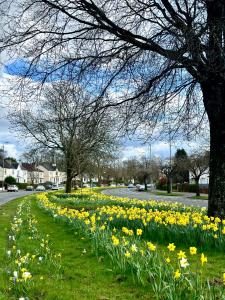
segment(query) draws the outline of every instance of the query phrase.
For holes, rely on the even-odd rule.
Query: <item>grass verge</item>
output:
[[[49,264],[43,264],[42,269],[38,268],[30,270],[34,278],[35,282],[34,286],[29,295],[29,299],[57,299],[69,300],[74,299],[78,300],[93,299],[103,300],[124,299],[147,299],[152,298],[149,287],[134,285],[131,276],[123,276],[112,271],[112,267],[108,258],[103,255],[98,257],[93,254],[90,241],[84,238],[72,228],[63,222],[56,223],[53,218],[40,209],[37,205],[35,200],[32,200],[31,211],[36,218],[38,231],[44,236],[48,234],[51,247],[53,253],[62,253],[60,273],[49,270]],[[1,260],[2,272],[8,269],[4,261],[8,237],[7,232],[9,228],[11,220],[21,199],[19,199],[2,206],[0,215],[4,217],[4,222],[1,222],[1,233],[0,237],[1,255]],[[34,253],[38,245],[35,241],[27,242],[28,233],[22,234],[19,239],[19,248],[22,253]],[[8,289],[7,282],[3,280],[0,287],[1,293],[1,299],[16,299]],[[45,280],[36,280],[41,276]],[[35,198],[31,196],[26,199]]]

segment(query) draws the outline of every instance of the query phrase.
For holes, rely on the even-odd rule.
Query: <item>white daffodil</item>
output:
[[[187,268],[185,267],[189,266],[189,264],[186,258],[183,257],[180,261],[180,266],[183,268]]]

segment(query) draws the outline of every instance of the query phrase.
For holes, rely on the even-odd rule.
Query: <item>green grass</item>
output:
[[[194,199],[207,200],[208,200],[208,196],[203,195],[197,196],[195,195],[187,198]]]
[[[181,193],[178,193],[180,192],[176,193],[172,192],[173,193],[167,193],[167,191],[155,191],[157,192],[152,192],[152,194],[162,196],[173,196],[171,197],[176,196],[182,196],[185,194]]]
[[[51,248],[54,253],[62,253],[62,257],[61,262],[62,268],[59,273],[49,268],[48,264],[44,265],[42,270],[39,268],[33,269],[34,277],[44,276],[44,280],[39,282],[31,292],[30,299],[61,299],[66,300],[74,299],[78,300],[93,299],[103,300],[112,299],[149,299],[150,293],[150,287],[146,288],[137,285],[133,283],[131,276],[126,277],[114,273],[110,262],[108,258],[103,256],[97,257],[93,254],[90,241],[84,238],[77,232],[65,223],[61,222],[55,223],[53,218],[40,209],[37,205],[35,201],[32,202],[32,212],[38,221],[37,225],[39,230],[43,235],[50,234]],[[10,221],[14,214],[17,206],[20,200],[15,200],[0,208],[1,214],[1,233],[0,237],[1,255],[1,266],[4,266],[1,270],[1,274],[5,266],[4,260],[4,255],[7,244],[7,229],[9,229]],[[20,249],[24,252],[34,253],[36,246],[35,241],[29,244],[26,235],[20,238],[19,245]],[[2,281],[0,287],[2,295],[7,287],[5,282]],[[5,296],[0,297],[0,299],[16,299],[9,293]],[[86,254],[81,253],[86,249]]]
[[[33,199],[31,203],[32,212],[38,221],[37,225],[39,232],[44,235],[49,234],[53,253],[62,253],[61,265],[62,267],[59,271],[55,270],[49,264],[44,264],[42,268],[38,267],[31,270],[35,279],[44,276],[44,280],[36,283],[29,297],[31,299],[56,299],[71,300],[69,299],[84,300],[94,299],[103,300],[126,299],[130,300],[135,299],[154,299],[151,290],[150,285],[143,287],[133,282],[131,275],[124,276],[115,272],[108,257],[102,252],[98,257],[93,253],[91,240],[85,238],[70,225],[62,221],[54,222],[55,219],[39,208],[33,196],[29,196],[28,199]],[[10,291],[6,292],[7,283],[1,275],[7,267],[5,261],[5,257],[4,253],[7,248],[7,233],[10,227],[10,222],[14,215],[17,207],[22,199],[17,199],[0,207],[0,265],[0,299],[18,299],[13,296]],[[225,271],[225,257],[223,253],[218,253],[214,250],[209,250],[204,252],[208,258],[208,262],[203,269],[205,277],[216,278],[220,279]],[[24,252],[34,253],[37,246],[36,242],[29,243],[27,238],[29,233],[25,233],[20,239],[19,244],[20,249]],[[157,245],[162,250],[166,250],[166,245]],[[82,254],[84,249],[86,249],[86,254]],[[183,248],[188,254],[188,249]]]
[[[2,275],[4,271],[5,257],[5,252],[7,248],[8,237],[7,233],[10,227],[10,224],[13,217],[16,211],[18,205],[21,201],[22,197],[13,201],[7,203],[1,206],[0,207],[0,299],[7,299],[3,294],[3,290],[1,290],[1,287],[3,287],[5,283],[4,281],[4,277]]]

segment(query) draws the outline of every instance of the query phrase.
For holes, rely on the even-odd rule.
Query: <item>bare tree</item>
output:
[[[199,181],[202,175],[206,174],[208,173],[209,165],[209,152],[207,151],[203,153],[200,152],[192,154],[188,159],[188,165],[191,177],[194,179],[196,186],[196,196],[200,196],[200,192]]]
[[[211,140],[210,159],[210,187],[208,211],[209,215],[225,216],[225,121],[225,53],[224,40],[225,28],[224,24],[225,10],[225,0],[151,0],[147,1],[135,0],[127,1],[101,0],[80,0],[76,1],[64,0],[18,0],[12,1],[0,0],[1,8],[4,18],[2,23],[5,30],[1,36],[2,42],[1,50],[8,48],[10,53],[20,57],[27,58],[26,63],[30,66],[21,72],[24,77],[44,81],[51,79],[55,72],[61,70],[60,75],[65,76],[67,67],[80,72],[73,72],[83,80],[89,83],[89,87],[94,85],[98,86],[98,96],[102,97],[107,90],[109,95],[119,90],[118,97],[110,98],[106,106],[113,106],[121,104],[128,117],[125,122],[136,126],[136,122],[151,123],[153,128],[157,121],[162,121],[164,115],[168,113],[173,117],[171,123],[176,130],[182,128],[191,133],[194,128],[198,128],[204,117],[205,110],[209,120]]]
[[[87,163],[92,155],[108,146],[112,139],[110,139],[112,131],[107,122],[111,121],[109,116],[106,116],[100,112],[90,115],[84,113],[86,103],[89,101],[88,95],[84,94],[82,90],[71,82],[58,82],[52,84],[52,86],[47,88],[45,92],[45,96],[42,101],[32,108],[22,107],[18,112],[17,108],[11,115],[11,120],[17,127],[21,134],[29,138],[32,138],[41,145],[49,149],[55,149],[61,151],[64,155],[67,175],[66,190],[68,194],[71,190],[71,183],[73,178],[78,175],[83,173],[86,169]]]

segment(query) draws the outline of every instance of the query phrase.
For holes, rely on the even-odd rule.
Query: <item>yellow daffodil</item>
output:
[[[142,234],[142,229],[137,229],[136,234],[139,236],[143,235]]]
[[[181,272],[177,269],[174,273],[174,279],[176,279],[176,280],[180,278],[181,276]]]
[[[202,265],[205,263],[207,263],[207,258],[202,252],[200,260]]]
[[[190,250],[190,254],[193,255],[197,254],[197,248],[195,247],[190,247],[189,250]]]
[[[175,247],[174,243],[169,243],[169,245],[167,247],[169,251],[173,252],[175,250],[176,246]]]

